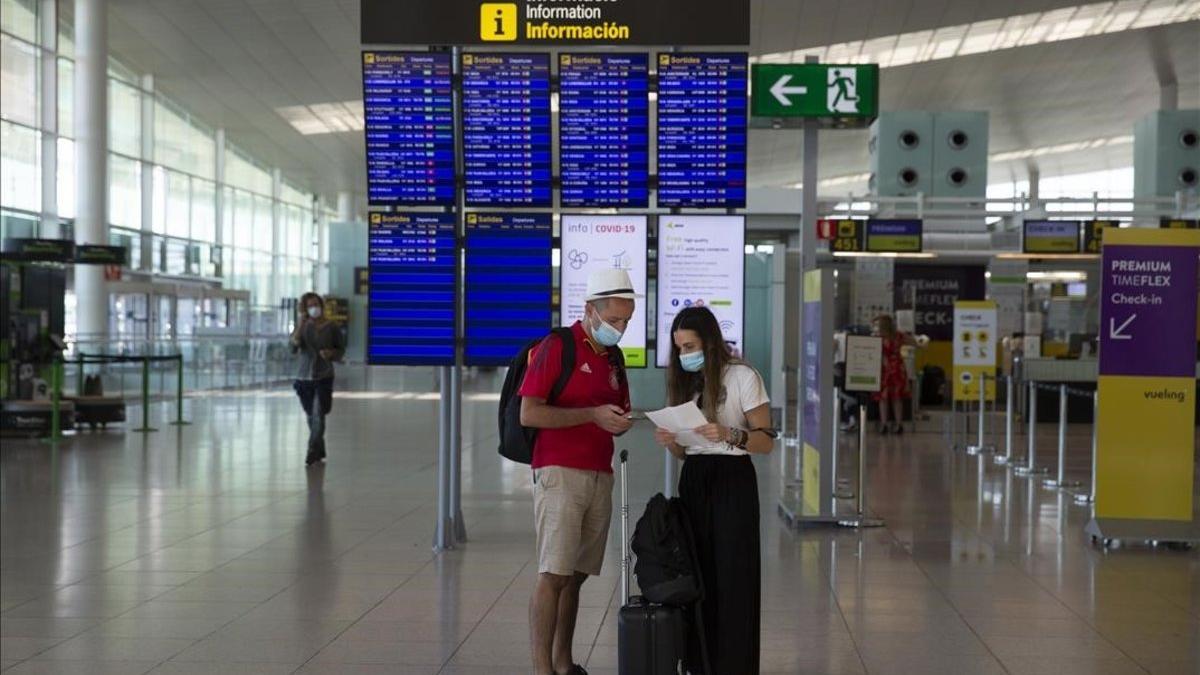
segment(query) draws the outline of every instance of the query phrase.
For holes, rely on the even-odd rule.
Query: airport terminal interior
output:
[[[425,674],[1198,675],[1200,656],[1200,0],[436,0],[0,0],[0,671],[6,673]],[[581,502],[567,478],[612,444],[613,493],[591,498],[602,568],[581,585],[570,652],[542,650],[536,618],[560,544],[586,572],[587,547],[568,548],[569,505],[545,506],[558,492]],[[672,552],[671,580],[702,578],[703,599],[664,596],[653,538]],[[539,359],[555,328],[575,326],[576,351]],[[668,496],[688,527],[655,529],[655,494]],[[738,467],[709,477],[717,487],[697,498],[698,467]],[[552,602],[560,632],[570,603]],[[731,622],[745,604],[758,620]],[[609,466],[587,473],[601,487]],[[607,406],[627,386],[628,405]]]

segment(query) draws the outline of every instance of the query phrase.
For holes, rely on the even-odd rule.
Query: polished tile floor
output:
[[[189,427],[169,426],[168,410],[155,408],[159,432],[82,434],[55,446],[5,439],[0,456],[0,665],[6,673],[528,673],[526,603],[534,577],[528,471],[502,462],[494,452],[494,381],[466,382],[463,494],[469,543],[439,556],[431,552],[436,466],[436,397],[428,370],[347,372],[330,421],[330,464],[305,471],[302,416],[289,390],[217,393],[188,400]],[[763,504],[763,672],[831,674],[1200,674],[1200,553],[1136,548],[1103,553],[1090,547],[1081,531],[1090,510],[979,459],[949,452],[935,423],[924,433],[872,440],[869,458],[870,507],[888,526],[864,532],[828,530],[788,531],[774,512],[783,479],[783,453],[757,460]],[[585,585],[575,652],[593,674],[616,673],[617,548],[614,529],[606,575]],[[641,502],[662,484],[663,460],[643,429],[624,439],[633,453],[631,490]],[[1088,429],[1071,429],[1070,474],[1087,478]],[[1055,430],[1046,427],[1042,447],[1051,448]]]

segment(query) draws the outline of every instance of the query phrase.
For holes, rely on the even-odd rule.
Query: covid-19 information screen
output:
[[[740,53],[664,53],[658,55],[657,141],[658,207],[744,208],[746,201],[747,104],[747,55]]]
[[[369,303],[368,324],[368,363],[375,365],[453,365],[455,361],[456,323],[456,215],[447,213],[370,213],[368,220]]]
[[[552,163],[549,54],[495,54],[469,53],[462,56],[463,124],[465,199],[468,206],[503,206],[552,207]]]
[[[455,157],[451,79],[452,63],[449,53],[363,52],[362,58],[365,130],[369,205],[419,206],[424,205],[449,206],[455,203]]]
[[[560,54],[559,59],[559,100],[561,205],[568,207],[648,207],[649,149],[649,89],[648,54]]]

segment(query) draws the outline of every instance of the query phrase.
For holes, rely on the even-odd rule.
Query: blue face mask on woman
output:
[[[597,316],[598,325],[593,326],[592,331],[592,338],[602,346],[607,347],[616,346],[624,334]]]
[[[688,372],[698,372],[702,369],[705,362],[705,358],[703,350],[689,353],[683,353],[679,355],[679,359],[682,369]]]

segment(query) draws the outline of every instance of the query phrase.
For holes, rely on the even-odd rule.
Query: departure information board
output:
[[[627,207],[644,208],[648,206],[649,146],[648,55],[644,54],[559,54],[559,148],[561,185],[560,204],[566,207]]]
[[[467,53],[462,58],[465,197],[467,206],[509,206],[552,207],[552,165],[549,54],[501,54]]]
[[[455,157],[451,79],[452,71],[451,55],[447,53],[368,52],[362,53],[365,130],[369,205],[409,206],[426,205],[451,206],[455,203]]]
[[[747,103],[747,54],[741,53],[660,53],[658,57],[657,139],[658,207],[744,208],[746,201]]]
[[[530,342],[546,335],[551,328],[552,256],[551,252],[552,214],[470,213],[466,216],[465,326],[464,357],[467,366],[505,366]]]
[[[369,217],[368,355],[368,363],[375,365],[453,365],[455,361],[456,323],[456,215],[447,213],[371,213]]]

